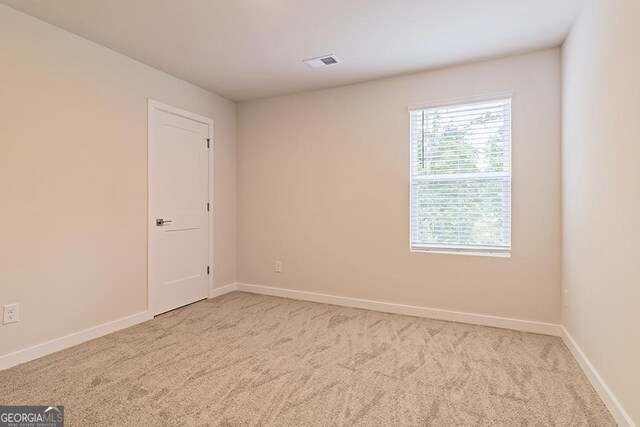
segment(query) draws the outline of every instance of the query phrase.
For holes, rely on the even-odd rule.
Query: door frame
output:
[[[156,112],[164,112],[172,114],[207,125],[209,130],[209,150],[208,195],[210,206],[208,214],[208,263],[210,270],[207,280],[207,298],[211,298],[213,294],[213,278],[215,273],[213,261],[214,245],[214,194],[214,120],[210,118],[156,101],[152,99],[148,98],[147,159],[147,219],[148,223],[147,234],[147,309],[150,314],[155,315],[154,307],[152,307],[153,297],[152,278],[155,277],[151,262],[151,234],[156,226],[154,213],[152,212],[151,195],[151,159],[149,155],[151,146],[154,142],[156,137],[154,129],[156,124]]]

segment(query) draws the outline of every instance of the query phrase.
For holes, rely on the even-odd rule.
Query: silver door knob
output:
[[[165,224],[170,223],[173,221],[171,220],[165,220],[161,218],[160,219],[156,219],[156,226],[163,226]]]

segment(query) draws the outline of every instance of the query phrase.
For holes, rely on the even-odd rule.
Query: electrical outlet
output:
[[[282,272],[282,262],[280,261],[276,261],[275,264],[275,272],[280,273]]]
[[[4,311],[3,324],[8,324],[18,322],[19,318],[19,304],[15,303],[17,304],[12,304],[4,305]]]

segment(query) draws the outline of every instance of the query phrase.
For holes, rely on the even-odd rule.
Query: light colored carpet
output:
[[[519,332],[235,292],[162,315],[153,320],[34,361],[0,372],[0,404],[63,404],[68,426],[224,425],[325,426],[336,425],[395,426],[416,425],[425,426],[524,425],[547,426],[612,426],[614,421],[559,338]]]

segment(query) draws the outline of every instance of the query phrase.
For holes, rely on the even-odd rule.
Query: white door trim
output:
[[[148,98],[148,154],[151,145],[155,137],[154,133],[156,116],[154,111],[162,111],[202,123],[208,126],[209,132],[208,136],[210,145],[209,150],[209,194],[208,196],[210,205],[209,216],[209,238],[208,264],[210,267],[210,273],[207,279],[208,289],[207,294],[209,298],[213,298],[213,279],[215,272],[213,268],[213,264],[214,242],[213,238],[214,232],[213,224],[214,212],[214,145],[214,123],[213,119],[168,105]],[[148,298],[148,313],[155,313],[152,303],[153,299],[151,298],[153,290],[151,285],[152,267],[149,261],[150,245],[150,238],[152,231],[154,217],[151,208],[149,197],[151,193],[151,181],[149,175],[149,163],[150,159],[148,155],[147,165],[148,167],[147,173],[148,185],[148,211],[147,260],[148,274],[147,278]]]

